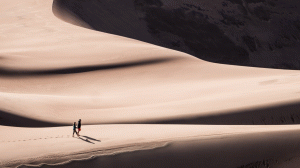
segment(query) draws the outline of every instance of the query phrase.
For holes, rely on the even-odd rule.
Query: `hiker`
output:
[[[79,119],[78,124],[78,136],[80,136],[79,133],[81,130],[81,119]]]
[[[74,138],[74,134],[75,132],[78,137],[78,134],[76,130],[77,126],[76,128],[76,122],[74,122],[73,127],[73,136]]]

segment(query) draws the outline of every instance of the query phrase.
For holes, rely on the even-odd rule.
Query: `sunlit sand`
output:
[[[74,16],[67,15],[62,11],[52,10],[52,0],[13,0],[1,2],[0,13],[0,113],[0,167],[15,167],[19,165],[66,164],[73,160],[81,160],[96,156],[112,156],[128,155],[129,162],[123,164],[127,167],[145,163],[150,167],[186,167],[236,167],[273,158],[283,164],[287,159],[299,157],[299,136],[300,126],[294,123],[300,122],[299,113],[300,103],[300,75],[299,71],[249,67],[212,63],[194,57],[185,53],[165,48],[133,39],[93,30]],[[82,119],[81,137],[72,137],[72,123]],[[117,166],[124,161],[120,159],[113,164],[103,161],[103,167]],[[164,158],[175,161],[174,163],[164,162]],[[146,152],[136,156],[134,151]],[[221,161],[216,163],[215,158]],[[291,125],[279,125],[283,123]]]

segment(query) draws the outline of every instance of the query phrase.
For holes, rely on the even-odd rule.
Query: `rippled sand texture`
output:
[[[0,7],[0,133],[0,151],[6,151],[0,153],[0,167],[14,167],[21,164],[34,165],[63,163],[72,167],[84,164],[97,167],[96,162],[68,162],[97,156],[102,167],[186,167],[237,167],[252,163],[287,164],[286,160],[299,156],[300,111],[300,72],[295,70],[280,70],[219,64],[205,61],[184,53],[136,40],[95,30],[86,22],[65,8],[54,6],[57,1],[47,0],[14,0],[8,1],[0,0]],[[81,137],[72,138],[72,123],[81,118],[83,124]],[[119,12],[123,8],[135,10],[132,1],[123,1],[111,8]],[[109,25],[120,28],[131,19]],[[104,0],[102,6],[110,8],[112,3]],[[108,19],[110,15],[102,15]]]

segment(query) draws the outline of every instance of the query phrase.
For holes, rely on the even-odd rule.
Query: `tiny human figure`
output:
[[[79,119],[78,124],[78,136],[80,136],[79,133],[81,130],[81,119]]]
[[[73,127],[73,136],[74,138],[74,134],[75,132],[78,137],[78,134],[76,130],[77,126],[76,128],[76,122],[74,122]]]

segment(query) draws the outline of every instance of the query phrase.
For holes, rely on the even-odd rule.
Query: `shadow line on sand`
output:
[[[79,135],[78,139],[82,139],[81,140],[92,144],[96,144],[93,142],[89,141],[89,139],[87,139],[81,138]]]
[[[142,123],[155,124],[195,124],[218,125],[283,125],[296,124],[300,124],[300,101],[295,103],[291,103],[279,105],[275,105],[261,108],[257,108],[242,110],[233,111],[229,111],[223,114],[216,115],[200,116],[191,117],[189,118],[171,119],[156,121],[148,121]]]
[[[88,136],[81,136],[91,140],[99,142],[101,142],[101,140],[99,140],[92,138]]]
[[[67,124],[60,123],[62,124],[57,123],[49,122],[38,120],[33,119],[26,117],[25,117],[18,115],[12,114],[8,112],[3,112],[5,111],[0,110],[0,125],[7,126],[24,127],[54,127],[63,126],[67,126]]]
[[[101,142],[101,140],[98,140],[94,138],[92,138],[88,136],[79,136],[77,137],[83,141],[93,144],[96,144],[93,142],[91,141]],[[85,139],[84,140],[84,138],[85,138]]]
[[[155,58],[157,59],[152,59],[140,61],[135,61],[124,63],[114,64],[100,65],[88,66],[74,67],[57,69],[41,70],[16,70],[5,68],[0,68],[0,77],[20,77],[39,76],[54,75],[71,74],[88,72],[92,71],[107,70],[113,69],[128,68],[140,66],[150,65],[162,63],[172,61],[180,58]]]
[[[91,123],[87,122],[84,124],[90,124],[94,125],[101,124],[191,124],[198,125],[196,124],[217,125],[279,125],[300,124],[300,102],[295,102],[297,103],[292,103],[280,105],[275,105],[267,107],[261,108],[252,109],[235,111],[229,111],[224,114],[204,116],[196,116],[188,118],[167,119],[163,120],[162,119],[148,120],[139,121],[119,122],[109,122],[105,123],[101,122],[97,123]],[[22,127],[45,127],[66,126],[71,124],[63,123],[54,123],[36,120],[29,118],[16,115],[12,114],[8,112],[0,111],[0,125]],[[90,140],[100,141],[87,136],[82,136]]]

